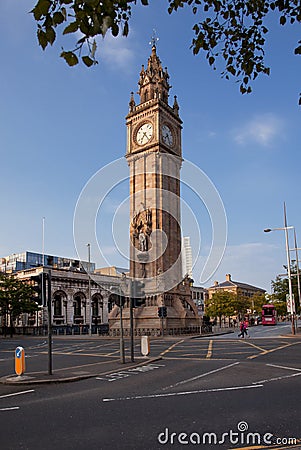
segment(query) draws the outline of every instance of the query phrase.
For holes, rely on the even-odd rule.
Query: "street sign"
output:
[[[22,375],[25,371],[25,352],[23,347],[19,346],[18,346],[15,351],[15,371],[18,376]]]

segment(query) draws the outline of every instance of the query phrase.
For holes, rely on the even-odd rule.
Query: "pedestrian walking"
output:
[[[238,337],[240,337],[244,338],[245,335],[247,335],[247,328],[246,324],[244,320],[243,319],[240,323],[240,334],[239,332]]]

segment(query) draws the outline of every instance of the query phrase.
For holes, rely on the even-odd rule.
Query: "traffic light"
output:
[[[167,317],[167,307],[165,306],[161,306],[163,307],[158,307],[158,317],[160,318]]]
[[[40,305],[45,306],[47,302],[46,301],[46,280],[47,274],[45,273],[40,273],[39,275],[31,276],[31,280],[34,284],[32,286],[33,291],[37,293],[36,294],[33,298],[33,300],[37,302]]]
[[[145,304],[146,299],[145,298],[145,290],[144,292],[145,285],[142,281],[134,280],[132,283],[132,291],[133,305],[134,309],[135,307],[139,307]]]
[[[113,302],[118,306],[124,306],[125,300],[125,298],[122,294],[121,296],[121,291],[119,287],[115,286],[111,286],[110,289],[111,293],[109,297],[109,302]]]

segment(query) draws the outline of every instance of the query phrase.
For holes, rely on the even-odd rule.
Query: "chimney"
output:
[[[214,286],[218,286],[219,282],[218,284],[218,281],[214,281]]]
[[[231,274],[226,274],[226,281],[231,281]]]

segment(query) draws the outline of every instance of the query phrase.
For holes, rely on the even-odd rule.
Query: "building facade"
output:
[[[213,294],[218,291],[222,290],[234,293],[234,294],[239,295],[250,298],[254,295],[259,293],[263,295],[266,291],[264,289],[245,283],[241,282],[233,281],[230,274],[226,274],[226,280],[220,283],[217,281],[215,281],[213,286],[209,287],[208,290],[209,299],[211,299]]]
[[[75,327],[86,330],[90,323],[90,316],[95,333],[101,325],[108,324],[108,316],[114,305],[110,298],[112,287],[118,287],[122,279],[118,276],[113,276],[97,274],[93,274],[92,279],[86,272],[64,269],[39,267],[37,268],[19,271],[14,275],[19,279],[31,284],[31,277],[44,272],[51,276],[51,307],[52,317],[51,322],[55,329],[60,326],[63,331],[67,327],[71,328]],[[27,326],[40,327],[47,324],[48,318],[47,306],[41,308],[38,314],[34,313],[30,315],[21,315],[15,325],[18,326]]]

